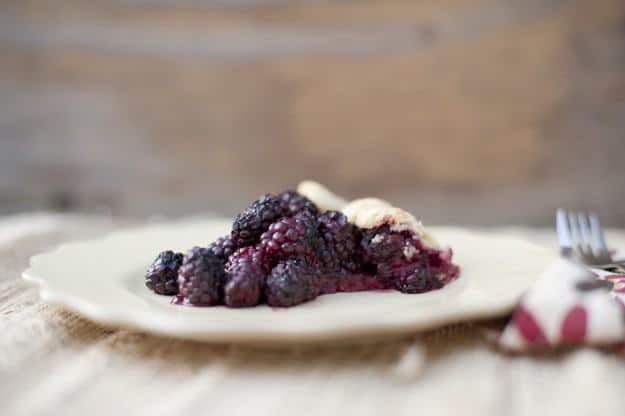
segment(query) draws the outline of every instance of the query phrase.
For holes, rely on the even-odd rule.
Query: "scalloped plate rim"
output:
[[[234,327],[229,330],[205,328],[201,329],[190,326],[176,326],[147,315],[145,311],[125,315],[76,295],[64,293],[63,289],[50,284],[50,277],[46,278],[46,271],[40,269],[46,260],[85,246],[96,244],[104,244],[122,238],[131,238],[141,233],[162,231],[169,232],[180,227],[217,225],[225,226],[224,220],[183,220],[131,228],[112,232],[100,237],[86,240],[64,243],[50,251],[32,256],[30,260],[30,267],[23,272],[23,279],[37,286],[40,298],[45,302],[61,306],[79,314],[99,324],[109,327],[122,327],[164,336],[217,343],[234,342],[257,344],[311,343],[333,341],[359,341],[396,335],[401,336],[418,331],[432,329],[442,325],[468,320],[484,319],[504,315],[513,309],[514,303],[509,301],[498,304],[494,302],[487,305],[473,305],[470,309],[458,311],[424,321],[388,322],[366,323],[362,325],[345,326],[337,325],[333,328],[309,328],[305,327],[295,330],[291,327],[241,331]],[[438,230],[470,234],[501,241],[507,239],[524,245],[544,254],[545,258],[556,259],[555,254],[551,254],[548,250],[520,239],[496,232],[481,232],[453,227],[431,227],[435,236]],[[528,280],[528,288],[538,274]],[[212,308],[201,308],[209,313]],[[278,312],[289,313],[289,308]],[[459,280],[448,286],[460,284]],[[403,295],[407,296],[424,296],[422,295]]]

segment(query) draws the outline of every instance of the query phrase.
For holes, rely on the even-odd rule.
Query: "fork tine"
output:
[[[573,249],[578,257],[580,257],[584,263],[588,264],[592,264],[594,261],[591,251],[587,249],[582,233],[580,224],[579,220],[580,215],[573,211],[569,211],[568,214],[569,225],[571,232]]]
[[[574,212],[570,211],[567,214],[568,222],[570,230],[573,248],[577,250],[581,247],[581,235],[577,217]]]
[[[566,211],[560,207],[556,212],[556,228],[560,247],[560,251],[563,256],[570,256],[572,249],[572,242],[570,230],[568,223]]]
[[[607,245],[605,241],[604,233],[599,221],[598,216],[592,211],[589,215],[590,226],[592,235],[595,242],[594,244],[596,257],[598,263],[609,263],[613,261],[612,256]]]
[[[590,225],[592,234],[594,238],[596,246],[600,251],[604,251],[608,252],[608,248],[605,240],[604,233],[601,227],[598,217],[595,212],[590,212],[589,217]]]
[[[577,214],[578,223],[580,231],[580,235],[582,243],[587,251],[593,252],[592,251],[593,244],[592,239],[587,217],[584,212],[580,211]]]

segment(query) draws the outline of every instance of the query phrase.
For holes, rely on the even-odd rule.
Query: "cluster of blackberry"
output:
[[[320,213],[312,201],[292,190],[276,195],[267,194],[255,201],[235,218],[230,235],[217,239],[206,248],[194,247],[184,255],[170,251],[161,252],[146,273],[146,286],[158,294],[177,295],[176,302],[195,306],[224,305],[231,307],[250,307],[264,302],[271,306],[286,307],[305,302],[323,294],[338,292],[395,288],[405,293],[419,293],[443,287],[440,276],[455,277],[457,273],[450,261],[452,252],[429,250],[410,232],[396,233],[387,226],[362,230],[350,223],[342,213],[335,211]]]

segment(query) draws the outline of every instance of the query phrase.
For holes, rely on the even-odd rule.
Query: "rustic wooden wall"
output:
[[[261,192],[291,186],[301,178],[317,178],[349,196],[377,194],[409,207],[430,222],[548,224],[556,205],[594,207],[613,224],[625,226],[625,4],[620,0],[420,0],[347,1],[333,0],[255,0],[35,1],[5,0],[0,3],[0,213],[43,208],[112,212],[121,215],[177,214],[213,210],[229,214]]]

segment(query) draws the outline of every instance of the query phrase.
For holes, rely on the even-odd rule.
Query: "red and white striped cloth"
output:
[[[538,348],[549,348],[567,345],[625,346],[625,275],[620,275],[597,271],[592,271],[561,258],[550,266],[535,284],[523,297],[498,340],[499,345],[505,349],[513,351],[525,351]]]

